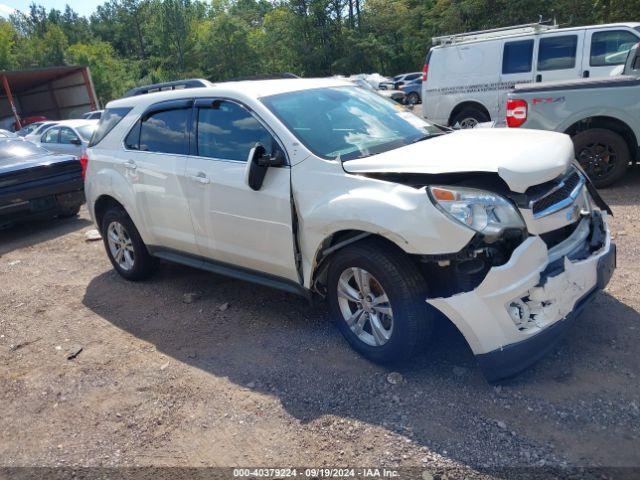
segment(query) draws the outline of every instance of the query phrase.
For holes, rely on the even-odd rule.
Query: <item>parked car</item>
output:
[[[87,146],[92,135],[98,124],[98,120],[66,120],[59,122],[55,125],[46,129],[38,138],[36,143],[42,144],[48,150],[54,152],[72,154],[77,156],[81,156]]]
[[[33,143],[19,138],[0,138],[0,226],[5,227],[19,221],[52,216],[68,217],[76,215],[84,202],[83,181],[83,168],[79,158],[69,155],[56,155]]]
[[[24,126],[19,130],[15,132],[18,136],[23,137],[24,137],[35,130],[38,127],[44,123],[45,122],[35,122],[28,125]]]
[[[94,120],[98,120],[100,119],[103,112],[103,110],[99,110],[95,111],[92,111],[84,113],[81,117],[83,119]]]
[[[576,156],[582,167],[597,187],[608,187],[623,177],[630,163],[639,161],[638,142],[640,135],[640,50],[637,44],[630,52],[622,76],[599,79],[582,79],[570,82],[550,82],[528,85],[518,85],[509,95],[507,105],[507,125],[513,128],[519,127],[535,129],[551,130],[568,134],[573,138]]]
[[[606,221],[609,208],[574,163],[573,145],[567,135],[533,130],[482,129],[445,132],[372,92],[338,79],[293,79],[218,84],[208,88],[176,90],[121,99],[108,104],[87,153],[88,167],[85,187],[89,212],[103,235],[106,252],[116,271],[126,279],[139,280],[149,276],[160,258],[328,301],[331,316],[352,347],[372,361],[391,362],[404,359],[424,348],[438,311],[447,316],[464,336],[488,379],[509,377],[542,356],[590,300],[608,282],[615,266],[615,250]]]
[[[416,104],[421,103],[422,81],[421,77],[419,79],[407,82],[400,86],[400,90],[404,93],[406,98],[405,103],[412,105]]]
[[[398,103],[405,103],[405,93],[400,90],[385,90],[387,89],[377,90],[371,86],[371,84],[365,80],[361,78],[357,78],[351,81],[362,88],[373,91],[383,97],[388,98],[397,102]]]
[[[38,122],[42,122],[48,120],[47,117],[43,116],[28,116],[20,119],[20,127],[22,128],[31,124]],[[19,130],[18,129],[18,125],[17,121],[13,123],[11,128],[15,131]]]
[[[534,24],[433,38],[433,46],[427,55],[424,68],[422,93],[424,117],[440,124],[459,125],[463,128],[470,128],[481,122],[501,120],[505,115],[506,96],[514,84],[577,79],[581,77],[597,78],[606,77],[619,65],[624,63],[626,55],[630,48],[640,40],[640,22],[623,23],[566,28],[561,28],[551,25]]]
[[[394,89],[400,89],[401,86],[409,82],[422,78],[422,72],[415,72],[411,73],[400,74],[393,77],[390,82],[382,82],[385,88]]]
[[[34,142],[38,142],[40,138],[44,131],[58,123],[57,121],[48,121],[44,122],[36,122],[19,131],[30,129],[25,133],[22,137],[27,140]],[[33,125],[33,128],[29,129],[30,126]]]
[[[0,129],[0,138],[20,138],[16,133],[8,131],[9,130]]]

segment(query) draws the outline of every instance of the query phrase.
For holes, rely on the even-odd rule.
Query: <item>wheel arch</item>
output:
[[[563,132],[572,137],[583,131],[595,128],[600,128],[610,130],[619,134],[624,138],[629,148],[630,154],[635,162],[638,158],[638,140],[632,128],[624,121],[614,117],[608,116],[591,116],[575,122]]]
[[[491,115],[488,110],[481,102],[473,100],[468,100],[460,103],[455,106],[452,110],[449,116],[448,123],[450,126],[453,119],[462,111],[466,108],[471,107],[476,108],[480,110],[487,115],[487,116],[491,121]]]
[[[102,220],[105,214],[110,207],[116,207],[121,209],[124,211],[130,216],[123,204],[116,199],[112,196],[108,194],[101,194],[96,200],[94,204],[94,214],[96,225],[100,231],[102,227]]]
[[[378,241],[383,248],[389,248],[401,252],[406,255],[409,255],[396,241],[381,234],[359,229],[343,229],[326,236],[317,249],[311,267],[309,281],[309,288],[313,290],[323,292],[316,287],[321,287],[326,282],[327,268],[332,258],[336,252],[343,248],[365,239]]]

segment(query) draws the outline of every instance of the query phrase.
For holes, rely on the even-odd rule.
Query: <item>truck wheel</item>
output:
[[[331,315],[341,332],[352,347],[369,360],[381,363],[389,363],[407,359],[426,343],[433,329],[434,317],[426,303],[427,291],[426,283],[414,264],[402,253],[379,241],[363,241],[338,251],[329,266],[328,277],[328,298]]]
[[[615,132],[607,129],[595,128],[583,131],[574,136],[573,140],[576,157],[581,165],[596,187],[601,188],[610,186],[624,175],[630,161],[630,154],[628,145],[622,136]]]
[[[490,117],[485,112],[478,108],[470,106],[464,108],[452,118],[450,125],[453,127],[457,125],[462,129],[474,128],[477,124],[490,121]]]
[[[136,228],[127,213],[118,207],[113,207],[106,212],[103,217],[101,231],[107,254],[114,268],[120,275],[128,280],[141,280],[148,277],[154,270],[158,260],[150,255]]]
[[[418,93],[416,92],[411,92],[407,97],[407,104],[411,105],[415,105],[419,103],[420,103],[420,97]]]
[[[76,206],[68,207],[64,209],[63,209],[59,212],[58,217],[63,218],[67,218],[77,216],[80,210],[81,206],[82,205],[78,205]]]

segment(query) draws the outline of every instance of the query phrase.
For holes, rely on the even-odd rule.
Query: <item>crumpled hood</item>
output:
[[[559,133],[536,130],[497,128],[460,130],[366,158],[350,160],[343,163],[345,171],[352,173],[399,173],[438,174],[472,172],[495,172],[503,179],[512,191],[522,193],[529,187],[554,179],[566,170],[574,157],[574,148],[570,137]]]

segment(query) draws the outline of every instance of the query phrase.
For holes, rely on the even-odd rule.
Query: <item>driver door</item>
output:
[[[199,99],[195,104],[191,153],[187,162],[187,192],[190,210],[197,243],[201,254],[207,258],[298,282],[298,274],[295,266],[290,193],[290,166],[269,168],[261,189],[255,192],[246,183],[247,156],[256,143],[260,143],[270,152],[282,148],[276,139],[254,114],[243,105],[229,100]]]

